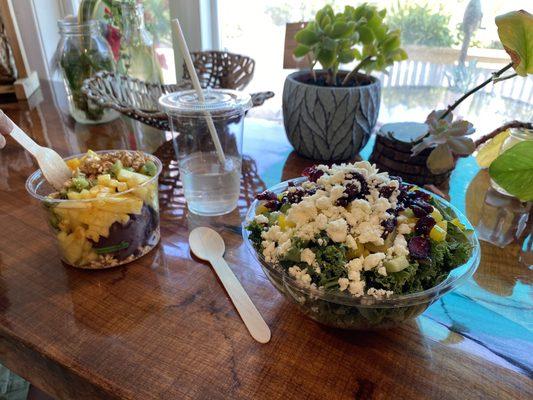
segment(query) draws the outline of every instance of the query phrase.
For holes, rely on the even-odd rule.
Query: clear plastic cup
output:
[[[86,269],[103,269],[123,265],[139,258],[146,254],[156,246],[160,238],[158,191],[158,177],[162,169],[161,161],[154,156],[144,153],[145,157],[153,161],[157,168],[156,174],[145,182],[126,191],[98,198],[76,200],[52,198],[48,196],[55,190],[44,178],[40,169],[36,171],[26,180],[26,189],[43,207],[47,221],[59,250],[61,260],[74,267]],[[64,159],[80,158],[85,154],[81,154]],[[97,154],[104,154],[113,150],[97,151]]]
[[[169,117],[178,164],[186,202],[190,211],[198,215],[211,216],[227,214],[236,208],[240,192],[240,181],[241,173],[243,125],[245,113],[252,105],[250,95],[238,91],[223,89],[208,89],[204,91],[205,102],[200,102],[195,91],[191,90],[172,93],[162,96],[159,100],[159,104]],[[208,126],[210,118],[212,120],[225,160],[221,163],[221,158]]]

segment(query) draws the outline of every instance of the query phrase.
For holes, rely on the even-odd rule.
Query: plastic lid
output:
[[[252,107],[252,103],[250,95],[239,91],[224,89],[207,89],[203,91],[206,102],[200,102],[196,93],[194,90],[189,90],[176,92],[164,95],[159,98],[159,103],[163,110],[168,114],[188,116],[202,115],[206,112],[212,114],[228,116],[242,114]]]
[[[415,142],[423,138],[427,134],[429,129],[428,125],[424,123],[412,122],[400,122],[396,123],[388,123],[383,125],[380,129],[378,134],[384,136],[391,136],[395,139],[406,143]]]

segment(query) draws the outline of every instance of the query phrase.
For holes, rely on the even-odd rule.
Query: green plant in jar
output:
[[[90,123],[107,122],[117,117],[116,111],[104,109],[87,98],[81,89],[84,81],[100,71],[115,71],[115,64],[111,50],[99,30],[98,23],[94,19],[80,25],[76,19],[66,19],[58,21],[61,37],[56,55],[58,63],[65,83],[69,101],[69,111],[73,118],[82,123]]]

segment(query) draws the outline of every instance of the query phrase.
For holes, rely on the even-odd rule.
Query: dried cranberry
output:
[[[295,188],[297,189],[293,191],[289,191],[286,196],[289,203],[294,204],[301,202],[301,201],[303,197],[306,193],[305,192],[302,188]]]
[[[277,200],[277,195],[270,191],[266,190],[256,195],[256,199],[259,200]]]
[[[419,190],[415,190],[410,192],[410,196],[415,199],[421,200],[426,202],[430,201],[431,197],[428,193],[423,192]]]
[[[396,217],[393,217],[382,222],[381,225],[384,229],[384,231],[382,237],[385,238],[389,235],[388,234],[394,230],[397,224],[397,221]]]
[[[430,214],[433,210],[433,206],[422,200],[416,199],[418,200],[415,200],[411,201],[411,205],[420,207],[421,208],[425,211],[426,214]]]
[[[271,200],[264,204],[265,207],[271,211],[277,211],[281,208],[282,204],[280,201],[276,200]]]
[[[344,207],[348,206],[349,202],[350,204],[350,199],[349,201],[348,197],[342,197],[338,199],[337,198],[336,204],[337,206]]]
[[[409,252],[412,257],[416,259],[425,259],[429,257],[430,249],[431,245],[429,240],[426,237],[418,236],[410,239],[408,244]]]
[[[413,213],[417,218],[421,218],[426,216],[428,214],[424,209],[419,206],[415,204],[413,204],[408,207],[413,211]]]
[[[379,190],[379,192],[380,196],[388,199],[393,193],[395,189],[394,187],[390,186],[382,186]]]
[[[435,219],[432,217],[428,215],[426,215],[418,220],[415,226],[415,232],[420,235],[429,235],[430,232],[436,223]]]
[[[324,171],[317,169],[315,165],[310,167],[306,168],[302,171],[302,175],[308,177],[310,182],[316,182],[324,173]]]

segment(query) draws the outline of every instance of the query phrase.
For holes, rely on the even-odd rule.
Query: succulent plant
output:
[[[465,120],[461,120],[453,121],[453,115],[450,111],[445,117],[441,117],[447,110],[434,110],[427,116],[426,123],[429,128],[428,134],[417,144],[412,149],[412,154],[416,155],[427,148],[433,148],[427,160],[427,166],[430,171],[435,174],[443,173],[453,169],[455,165],[455,158],[461,156],[466,156],[472,154],[475,149],[475,145],[473,141],[469,136],[475,131],[472,124]]]
[[[356,67],[344,78],[342,85],[348,84],[361,68],[368,72],[375,70],[382,71],[396,61],[407,59],[407,54],[400,46],[400,30],[391,30],[384,21],[386,9],[378,10],[375,6],[364,3],[356,8],[347,5],[343,12],[335,13],[330,5],[327,5],[317,12],[315,20],[308,23],[303,29],[296,33],[295,38],[298,44],[294,52],[295,57],[301,58],[309,55],[312,69],[318,61],[328,74],[327,84],[333,86],[339,86],[337,79],[340,64],[346,64],[356,60],[360,60]]]

